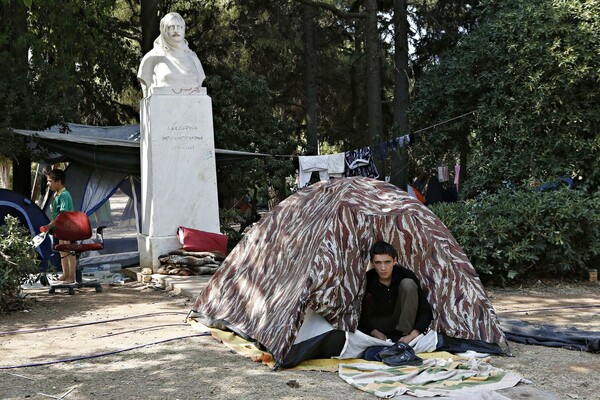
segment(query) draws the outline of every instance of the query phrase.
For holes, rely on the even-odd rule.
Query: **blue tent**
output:
[[[49,223],[49,219],[39,207],[31,200],[11,190],[5,189],[0,189],[0,225],[4,225],[6,216],[10,215],[16,218],[31,232],[32,238],[40,233],[40,227]],[[37,249],[41,261],[40,270],[42,272],[61,269],[60,257],[58,253],[53,251],[50,238],[47,238]]]

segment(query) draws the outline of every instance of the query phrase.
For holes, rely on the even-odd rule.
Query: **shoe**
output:
[[[386,365],[394,366],[407,365],[419,365],[422,363],[422,359],[417,356],[411,346],[403,342],[399,341],[393,345],[388,347],[381,351],[378,355],[381,359]]]
[[[394,345],[387,347],[378,354],[382,358],[396,355],[400,353],[405,351],[412,350],[412,348],[407,344],[403,342],[399,341],[394,344]]]

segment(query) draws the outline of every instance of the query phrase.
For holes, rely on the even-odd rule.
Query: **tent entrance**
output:
[[[139,263],[136,216],[134,208],[135,200],[119,187],[113,194],[98,206],[96,210],[89,217],[93,228],[100,226],[107,226],[104,232],[104,248],[98,252],[89,252],[81,256],[80,263],[84,268],[94,269],[98,268],[116,270]],[[126,180],[123,185],[130,184]]]

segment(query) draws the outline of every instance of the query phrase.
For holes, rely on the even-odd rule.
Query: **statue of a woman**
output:
[[[170,88],[165,91],[159,89],[162,93],[189,94],[200,91],[205,75],[201,64],[195,52],[189,49],[185,36],[185,22],[179,13],[171,12],[163,17],[160,22],[160,36],[155,40],[153,49],[146,54],[141,61],[138,73],[138,78],[142,86],[143,96],[146,97],[157,91],[157,88]]]

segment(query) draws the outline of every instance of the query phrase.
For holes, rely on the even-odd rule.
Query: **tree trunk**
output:
[[[380,59],[377,11],[377,0],[365,0],[366,20],[366,38],[365,47],[367,58],[367,93],[369,134],[372,144],[376,144],[382,140],[382,115],[381,92],[381,68]]]
[[[22,0],[10,0],[3,5],[3,10],[6,14],[11,16],[11,28],[8,40],[8,50],[12,56],[12,59],[19,65],[15,66],[26,73],[28,66],[28,50],[27,46],[22,39],[27,31],[27,9]],[[32,183],[31,176],[31,160],[25,149],[21,154],[16,154],[13,159],[13,190],[28,198],[31,194],[31,187]]]
[[[31,195],[32,180],[31,177],[31,164],[32,162],[29,154],[20,154],[13,162],[13,190],[18,193],[25,197],[29,198]]]
[[[462,186],[464,181],[468,178],[467,173],[467,166],[469,150],[469,146],[468,139],[466,135],[462,135],[459,144],[459,157],[460,171],[458,179],[458,185],[457,192],[459,192]],[[460,199],[460,193],[459,196]]]
[[[365,30],[366,34],[365,48],[367,57],[367,93],[368,115],[368,129],[371,145],[375,145],[384,141],[383,134],[383,116],[381,98],[381,69],[379,43],[378,23],[377,12],[377,0],[365,0],[366,24]],[[385,177],[385,172],[383,168],[383,162],[376,162],[381,178]]]
[[[408,22],[407,5],[406,0],[394,0],[394,22],[395,30],[394,43],[395,47],[394,62],[394,104],[393,102],[395,132],[404,135],[408,133],[408,116],[407,111],[409,104],[409,82],[410,72],[408,62],[409,57],[408,52]],[[397,152],[392,153],[392,166],[391,183],[404,190],[407,190],[408,178],[408,152],[406,148],[402,148]]]
[[[12,162],[8,159],[0,157],[0,188],[4,188],[7,189],[11,187],[10,177],[11,173],[11,168]]]
[[[141,10],[141,15],[142,41],[141,40],[142,54],[144,55],[153,48],[153,42],[159,34],[159,29],[160,19],[158,13],[161,0],[141,0],[140,6]]]
[[[316,59],[314,19],[316,12],[315,6],[303,5],[304,38],[305,42],[305,88],[306,92],[305,96],[307,141],[307,154],[312,155],[318,154],[317,110],[317,95],[316,72]]]

